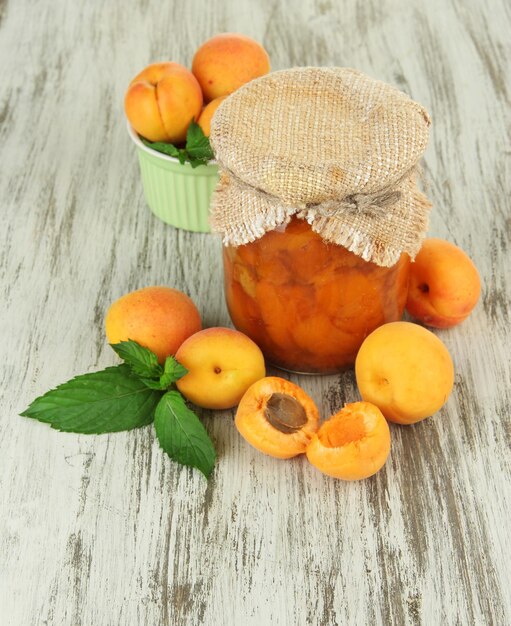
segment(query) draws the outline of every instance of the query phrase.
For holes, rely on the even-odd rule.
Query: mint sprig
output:
[[[187,374],[188,370],[182,365],[173,357],[169,356],[166,360],[164,365],[164,369],[163,373],[160,378],[161,389],[166,389],[172,384]]]
[[[196,415],[188,408],[184,399],[175,387],[175,382],[188,372],[174,357],[168,356],[162,368],[153,352],[134,341],[129,340],[111,346],[125,363],[96,372],[78,376],[35,399],[21,415],[46,423],[56,430],[86,434],[100,434],[128,430],[148,425],[156,419],[155,429],[162,448],[177,462],[198,468],[207,478],[212,471],[216,456],[213,445],[206,431]]]
[[[182,165],[188,161],[193,169],[201,165],[206,165],[214,156],[208,137],[204,135],[201,127],[193,120],[192,120],[188,128],[187,133],[186,143],[184,148],[179,148],[171,143],[157,142],[151,142],[141,137],[142,142],[147,146],[154,150],[178,159]]]
[[[189,159],[194,160],[200,163],[205,163],[214,157],[208,137],[204,135],[202,128],[193,120],[188,128],[186,145],[185,149],[188,155]]]

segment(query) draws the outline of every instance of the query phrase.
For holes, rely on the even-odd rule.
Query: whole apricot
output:
[[[213,115],[220,104],[224,101],[227,96],[223,96],[213,100],[208,104],[204,108],[197,121],[198,124],[201,128],[204,134],[209,138],[210,130],[210,123]]]
[[[346,404],[344,408],[324,422],[307,447],[306,453],[308,459],[317,469],[330,476],[346,480],[355,480],[367,478],[380,470],[385,463],[389,454],[391,442],[388,424],[380,410],[374,405],[368,402],[357,402]]]
[[[313,435],[318,428],[319,416],[318,410],[314,402],[303,389],[289,381],[278,377],[266,377],[256,382],[246,391],[239,404],[235,419],[236,427],[245,440],[258,450],[273,457],[285,459],[304,453]]]
[[[164,362],[167,356],[174,355],[179,347],[187,338],[200,330],[202,325],[199,313],[192,300],[186,295],[178,290],[163,286],[152,286],[128,293],[117,300],[111,305],[106,315],[105,321],[106,333],[109,343],[113,344],[131,339],[152,350],[157,356],[160,363]]]
[[[194,75],[182,65],[168,62],[149,65],[132,80],[125,96],[125,113],[131,125],[138,134],[153,142],[160,142],[181,143],[185,141],[188,128],[192,120],[198,118],[201,112],[203,102],[202,91]]]
[[[436,238],[430,238],[425,240],[410,270],[410,281],[406,307],[410,315],[429,326],[439,328],[448,328],[460,323],[467,318],[479,299],[481,286],[479,274],[474,264],[464,251],[450,242]]]
[[[175,357],[189,372],[177,382],[178,389],[186,398],[198,406],[210,409],[227,409],[236,406],[250,385],[265,376],[265,364],[262,352],[252,340],[241,332],[226,328],[215,327],[206,329],[191,336],[181,345]]]
[[[270,71],[270,63],[268,55],[264,48],[256,41],[244,35],[233,33],[224,33],[213,37],[200,46],[193,59],[192,70],[200,85],[206,101],[208,102],[220,97],[228,95],[249,81],[266,74]]]
[[[363,342],[356,357],[355,368],[357,384],[363,400],[375,404],[388,420],[403,424],[413,424],[437,412],[446,402],[452,390],[454,379],[454,370],[451,357],[446,347],[436,335],[419,325],[408,322],[394,322],[383,325],[372,332]]]

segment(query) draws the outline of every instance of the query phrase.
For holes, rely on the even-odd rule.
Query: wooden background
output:
[[[0,0],[0,130],[1,266],[0,577],[0,622],[6,625],[220,625],[511,624],[510,469],[510,205],[509,130],[510,4],[504,0],[402,0],[249,2],[120,0],[77,2],[41,0]],[[301,458],[283,463],[255,452],[236,434],[232,411],[202,414],[219,453],[218,465],[208,484],[198,472],[176,466],[161,452],[150,428],[107,436],[65,435],[18,415],[35,396],[77,374],[117,362],[103,335],[103,318],[109,303],[125,292],[151,284],[167,284],[186,291],[198,305],[206,325],[229,325],[223,298],[219,240],[214,237],[177,231],[155,219],[144,203],[135,153],[126,133],[121,101],[130,78],[150,61],[174,60],[190,64],[194,50],[210,35],[227,30],[241,31],[264,43],[276,69],[297,65],[348,65],[396,85],[429,108],[434,121],[425,170],[434,207],[430,231],[463,247],[477,263],[484,285],[481,302],[469,320],[458,328],[438,333],[453,355],[457,372],[454,392],[442,412],[413,427],[392,427],[392,453],[386,468],[373,478],[359,483],[337,482],[318,473]],[[352,372],[333,377],[292,377],[314,397],[325,416],[358,397]]]

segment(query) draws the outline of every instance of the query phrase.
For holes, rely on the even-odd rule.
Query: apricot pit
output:
[[[305,410],[299,402],[291,396],[281,393],[273,393],[267,402],[265,412],[265,416],[268,422],[282,433],[289,434],[296,432],[307,422],[307,418]]]

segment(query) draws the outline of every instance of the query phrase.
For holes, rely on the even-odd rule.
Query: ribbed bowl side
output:
[[[144,192],[147,203],[154,214],[163,221],[178,228],[198,232],[209,232],[208,216],[211,196],[218,180],[218,169],[216,165],[210,164],[193,168],[188,164],[173,163],[159,158],[139,149],[138,155]]]

